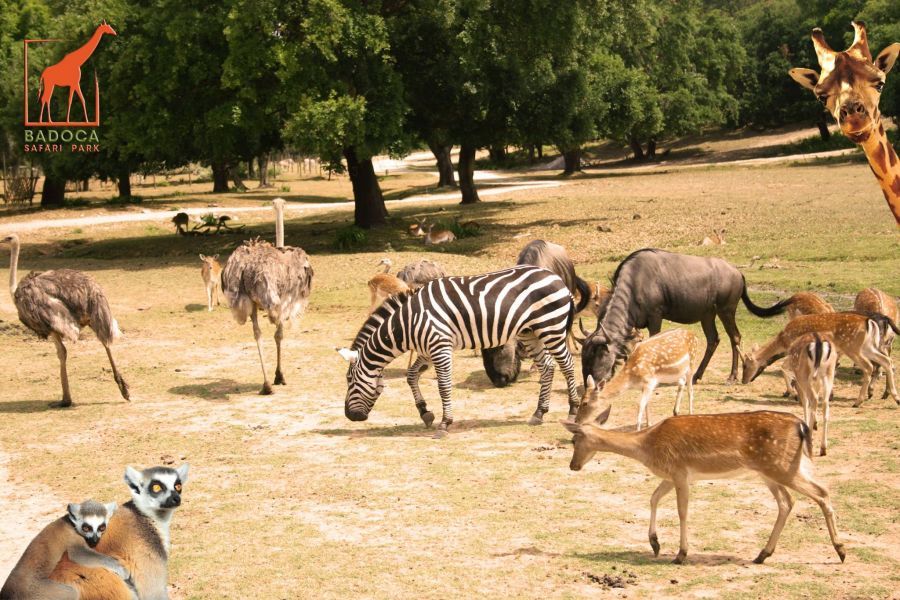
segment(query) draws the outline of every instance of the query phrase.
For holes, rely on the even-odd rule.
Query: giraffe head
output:
[[[117,36],[116,32],[104,19],[96,30],[102,34],[107,34]]]
[[[817,73],[812,69],[795,68],[790,71],[790,76],[802,86],[812,91],[834,117],[847,137],[858,144],[866,141],[880,121],[879,102],[886,75],[891,70],[900,52],[900,43],[894,43],[885,48],[874,60],[869,49],[865,23],[855,20],[852,24],[855,32],[854,40],[848,49],[842,52],[836,52],[827,43],[821,29],[815,28],[811,35],[821,72]]]

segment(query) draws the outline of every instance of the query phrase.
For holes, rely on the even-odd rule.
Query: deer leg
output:
[[[659,501],[675,487],[673,483],[668,480],[662,480],[651,496],[650,507],[651,512],[650,514],[649,541],[655,556],[659,556],[660,547],[657,536],[656,525],[657,509]]]
[[[768,479],[763,479],[775,498],[778,508],[778,515],[772,532],[767,543],[753,562],[757,564],[762,564],[767,558],[773,554],[777,542],[793,506],[793,500],[785,487]]]
[[[689,403],[689,414],[693,414],[693,406],[694,394],[692,378],[689,371],[685,374],[685,378],[688,391]]]
[[[413,394],[416,407],[420,415],[420,417],[427,427],[431,427],[435,417],[433,413],[429,411],[419,386],[419,381],[421,373],[421,367],[428,364],[427,359],[419,355],[416,360],[411,362],[408,367],[406,376],[407,382]],[[415,355],[415,351],[411,349],[411,357]]]
[[[104,346],[113,372],[114,379],[118,386],[122,396],[125,400],[130,401],[129,386],[121,375],[116,366],[110,346]]]
[[[892,363],[890,358],[878,348],[874,348],[871,353],[871,360],[875,365],[879,366],[884,370],[886,379],[886,385],[885,392],[890,394],[898,405],[900,405],[900,397],[897,392]],[[874,387],[874,379],[869,385]],[[869,394],[871,397],[871,389]]]
[[[72,401],[70,393],[66,364],[67,360],[67,351],[61,337],[57,333],[52,333],[52,338],[56,347],[57,354],[60,364],[60,376],[63,396],[61,401],[49,404],[52,407],[64,408],[72,405]]]
[[[645,418],[649,427],[648,405],[656,385],[656,381],[652,379],[647,381],[642,391],[639,408],[636,430],[640,430],[642,428]]]
[[[206,290],[207,294],[208,302],[208,310],[210,313],[213,309],[212,302],[212,290],[210,286],[207,286]]]
[[[871,384],[873,367],[871,362],[865,357],[860,354],[855,357],[852,357],[854,361],[862,371],[862,381],[860,391],[857,400],[853,405],[854,408],[859,408],[868,396],[868,391]]]
[[[811,470],[811,460],[804,455],[801,459],[801,464],[792,481],[784,483],[789,487],[815,501],[820,507],[825,518],[831,541],[841,561],[844,562],[846,554],[843,544],[839,541],[835,521],[835,516],[828,491],[825,487],[819,484],[808,474]],[[802,463],[806,461],[806,466]]]
[[[731,371],[726,383],[732,384],[737,382],[738,366],[738,358],[741,353],[740,349],[741,343],[741,335],[737,327],[735,320],[735,316],[736,306],[731,311],[723,310],[717,313],[729,338],[732,352],[732,360]]]
[[[707,346],[704,355],[698,368],[693,377],[693,382],[695,383],[701,380],[707,366],[719,343],[719,338],[715,322],[715,314],[705,316],[701,322],[702,328],[707,341]]]
[[[673,562],[675,564],[683,564],[687,554],[688,548],[688,531],[687,527],[688,507],[690,492],[689,483],[685,478],[674,483],[676,493],[678,512],[680,524],[680,541],[679,550]]]
[[[279,322],[276,327],[274,337],[276,344],[277,359],[274,383],[276,385],[286,385],[286,384],[281,367],[282,352],[281,345],[283,338],[283,323]]]
[[[685,382],[684,377],[677,382],[678,387],[677,388],[675,404],[673,411],[673,415],[676,416],[679,414],[680,408],[680,403],[681,399],[685,386]],[[686,377],[690,380],[690,374]]]
[[[885,336],[882,351],[890,360],[895,335],[890,329]],[[888,398],[890,394],[887,378],[886,381],[884,391],[882,397],[883,400]],[[891,371],[893,374],[893,366],[891,361]]]
[[[255,339],[257,347],[264,381],[262,389],[260,391],[260,395],[271,395],[273,391],[267,377],[265,367],[261,342],[261,330],[259,326],[256,306],[254,306],[250,315]]]
[[[441,398],[443,415],[442,420],[437,429],[433,437],[436,439],[440,439],[446,436],[449,428],[453,421],[451,400],[452,380],[452,351],[449,347],[432,354],[432,363],[434,366],[438,382],[438,387]]]
[[[825,456],[827,451],[827,441],[828,425],[830,417],[830,401],[833,388],[834,368],[832,367],[827,374],[823,382],[823,427],[820,448],[820,456]]]

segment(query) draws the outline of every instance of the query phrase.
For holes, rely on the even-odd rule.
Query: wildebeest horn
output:
[[[585,337],[585,339],[590,336],[590,334],[586,329],[583,324],[583,320],[579,317],[579,326],[582,333]]]

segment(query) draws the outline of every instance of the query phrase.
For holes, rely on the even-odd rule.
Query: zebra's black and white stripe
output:
[[[571,415],[575,414],[579,402],[572,358],[566,344],[566,336],[574,314],[574,301],[562,279],[548,270],[532,266],[517,267],[477,276],[450,277],[433,280],[412,294],[389,298],[367,320],[359,332],[350,350],[343,349],[340,353],[352,362],[348,371],[348,390],[345,401],[345,415],[353,421],[365,420],[381,392],[383,368],[396,357],[409,350],[415,350],[419,356],[407,371],[407,379],[421,417],[429,427],[435,417],[428,409],[418,386],[420,367],[430,363],[435,367],[442,404],[443,416],[436,436],[441,438],[453,421],[451,401],[452,354],[454,350],[499,347],[515,336],[525,344],[541,371],[538,407],[531,419],[531,424],[539,424],[548,409],[555,359],[566,377]]]

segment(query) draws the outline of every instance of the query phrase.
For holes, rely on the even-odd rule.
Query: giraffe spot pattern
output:
[[[887,170],[886,152],[883,144],[879,144],[873,152],[873,159],[876,164],[878,168],[881,172],[886,172]]]

